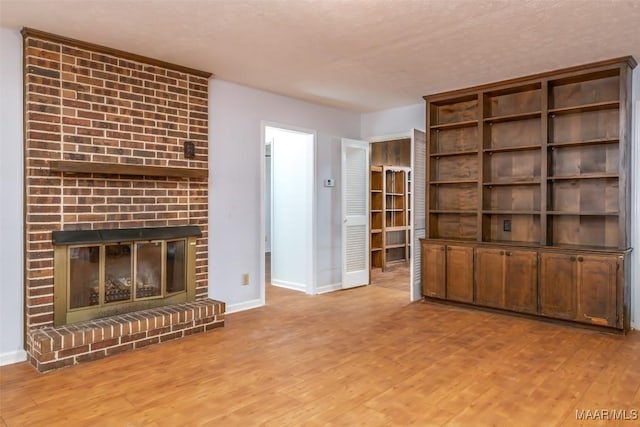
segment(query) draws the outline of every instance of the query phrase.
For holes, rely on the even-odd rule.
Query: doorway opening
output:
[[[390,139],[375,140],[370,142],[370,207],[371,211],[370,230],[371,234],[370,239],[370,285],[390,288],[409,293],[411,281],[411,268],[412,244],[411,239],[412,211],[412,178],[411,139],[408,135],[404,137],[397,137]]]
[[[420,279],[421,262],[420,239],[425,237],[425,210],[426,146],[425,132],[413,128],[409,133],[370,139],[370,230],[370,284],[406,292],[411,302],[419,300],[422,296]]]
[[[264,163],[264,186],[263,190],[264,204],[263,228],[264,232],[264,255],[263,259],[264,283],[262,290],[263,300],[266,300],[266,286],[275,286],[312,294],[315,290],[314,236],[315,220],[315,132],[307,130],[274,124],[263,123]]]

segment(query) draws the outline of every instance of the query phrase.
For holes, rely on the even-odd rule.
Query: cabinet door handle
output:
[[[506,253],[504,251],[500,251],[500,255],[504,255]]]
[[[453,250],[449,247],[447,247],[447,250],[449,251]]]
[[[571,262],[575,262],[576,261],[576,257],[572,256],[571,255],[570,260]]]
[[[584,257],[580,256],[577,258],[579,262],[583,262],[583,258]]]
[[[506,254],[507,256],[511,256],[513,254],[509,251],[507,251]]]
[[[446,250],[445,249],[443,245],[440,249],[442,251]]]

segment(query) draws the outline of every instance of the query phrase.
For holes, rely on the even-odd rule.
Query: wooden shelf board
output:
[[[603,110],[619,108],[619,101],[610,101],[606,102],[601,102],[568,107],[554,108],[548,110],[549,114],[569,114]]]
[[[371,233],[374,234],[381,233],[382,231],[382,229],[371,229]]]
[[[447,181],[430,181],[429,184],[434,185],[439,185],[458,184],[471,184],[479,182],[476,180],[449,180]]]
[[[563,215],[572,216],[618,216],[618,212],[609,212],[587,211],[572,212],[562,211],[546,211],[550,215],[554,215],[559,216]]]
[[[468,150],[464,151],[458,151],[444,152],[434,153],[430,154],[430,157],[434,157],[436,158],[440,157],[457,156],[469,155],[473,155],[478,153],[478,150]]]
[[[489,148],[483,149],[483,152],[489,153],[498,152],[505,152],[524,151],[541,149],[541,145],[528,145],[524,146],[519,146],[503,147]]]
[[[389,264],[406,263],[407,262],[407,258],[400,258],[398,259],[389,260],[388,259],[387,264]]]
[[[390,227],[386,227],[386,231],[406,231],[411,227],[405,226],[394,226]]]
[[[383,191],[380,189],[370,189],[371,192],[376,193],[380,193]]]
[[[483,210],[482,212],[483,214],[492,215],[539,215],[542,213],[539,211],[533,211],[513,210]]]
[[[469,121],[465,121],[450,123],[432,125],[432,126],[429,127],[434,130],[440,130],[455,129],[467,127],[477,126],[478,122],[478,120],[471,120]]]
[[[579,141],[561,142],[548,142],[548,146],[552,148],[555,147],[560,147],[583,146],[591,145],[610,144],[614,144],[619,143],[619,138],[612,138],[610,139],[599,139]]]
[[[410,245],[403,243],[400,244],[396,244],[386,245],[386,249],[403,248]]]
[[[378,209],[377,209],[373,209],[369,212],[374,213],[380,213],[383,211]]]
[[[540,185],[540,180],[536,180],[532,181],[521,181],[499,182],[489,182],[483,183],[483,186],[491,187],[492,186],[512,186],[533,185]]]
[[[547,180],[567,180],[590,179],[615,179],[620,176],[617,174],[585,174],[581,175],[577,175],[557,176],[549,176]]]
[[[478,212],[475,210],[457,210],[437,209],[433,209],[429,210],[429,213],[436,214],[474,214],[474,215]]]
[[[373,247],[369,250],[374,251],[382,251],[382,248],[381,247],[377,247],[373,248]]]
[[[406,194],[399,192],[401,193],[395,192],[387,192],[386,195],[389,196],[403,196]]]
[[[208,177],[208,169],[203,169],[154,166],[136,165],[110,163],[56,160],[49,161],[49,170],[56,172],[89,173],[116,175],[148,176],[163,177],[192,178],[198,178],[203,179]]]
[[[498,123],[512,121],[523,120],[527,120],[536,118],[540,118],[542,114],[541,111],[537,111],[533,112],[521,113],[505,115],[489,117],[484,119],[484,123]]]

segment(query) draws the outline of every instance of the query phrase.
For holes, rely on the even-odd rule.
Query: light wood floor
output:
[[[0,367],[1,425],[16,426],[86,425],[135,426],[221,425],[225,426],[416,425],[485,426],[548,426],[576,424],[575,409],[640,409],[640,333],[625,337],[602,334],[503,315],[420,302],[408,305],[405,292],[375,285],[315,296],[268,286],[267,307],[228,315],[224,328],[78,366],[40,375],[25,363]]]
[[[388,265],[384,272],[378,268],[371,270],[370,281],[371,285],[394,289],[405,292],[407,295],[407,299],[410,292],[410,263],[397,263]]]

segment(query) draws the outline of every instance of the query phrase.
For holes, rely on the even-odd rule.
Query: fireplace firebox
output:
[[[52,236],[54,247],[54,325],[58,326],[166,305],[191,301],[195,300],[195,256],[196,238],[202,235],[199,226],[71,231],[54,231]]]

